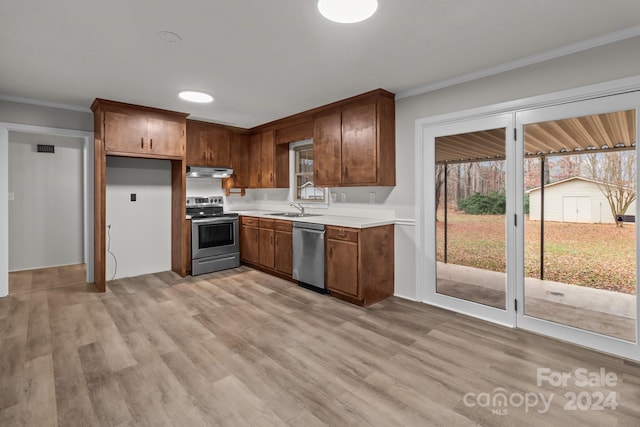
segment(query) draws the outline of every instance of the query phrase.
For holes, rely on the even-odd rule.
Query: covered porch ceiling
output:
[[[576,153],[584,151],[597,152],[630,149],[635,146],[636,125],[635,120],[635,110],[623,111],[529,124],[525,126],[525,156],[530,157]],[[440,137],[436,137],[436,164],[459,163],[498,160],[505,160],[505,128],[495,129]]]

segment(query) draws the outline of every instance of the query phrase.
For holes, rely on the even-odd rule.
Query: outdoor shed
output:
[[[591,223],[614,223],[615,221],[610,209],[608,201],[599,187],[604,184],[592,179],[577,176],[545,185],[544,190],[544,221]],[[541,188],[537,187],[527,191],[529,195],[529,220],[540,220]],[[635,215],[635,201],[624,214]]]

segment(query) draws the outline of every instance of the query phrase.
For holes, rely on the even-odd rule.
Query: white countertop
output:
[[[231,211],[237,213],[242,216],[250,216],[270,219],[285,220],[297,222],[303,222],[354,228],[366,228],[386,225],[395,224],[395,219],[387,219],[345,216],[326,214],[321,214],[317,216],[299,217],[290,217],[271,215],[269,213],[279,212],[283,211],[249,210]]]

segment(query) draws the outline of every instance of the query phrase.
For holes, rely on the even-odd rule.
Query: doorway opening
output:
[[[69,284],[93,282],[93,134],[88,132],[0,122],[0,298],[9,294],[9,272],[12,271],[12,294]]]

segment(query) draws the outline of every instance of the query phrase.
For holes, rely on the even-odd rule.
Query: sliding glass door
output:
[[[513,289],[508,288],[509,277],[515,270],[509,269],[509,261],[515,252],[513,248],[513,232],[509,229],[513,216],[513,203],[508,195],[511,188],[509,177],[515,174],[508,157],[513,155],[514,141],[507,135],[513,135],[510,115],[499,115],[458,124],[429,128],[430,149],[427,155],[428,167],[425,171],[425,182],[431,197],[428,223],[433,234],[435,262],[429,269],[432,280],[426,295],[427,302],[509,325],[513,324]]]
[[[636,206],[637,179],[638,94],[626,94],[523,112],[516,115],[522,184],[518,209],[524,219],[518,238],[522,250],[518,289],[519,310],[516,324],[520,327],[629,357],[638,357],[637,251]]]
[[[517,327],[640,361],[638,282],[638,251],[639,231],[637,225],[638,153],[640,91],[623,94],[520,110],[507,113],[418,124],[418,212],[418,276],[421,280],[420,298],[427,303],[498,323]]]

